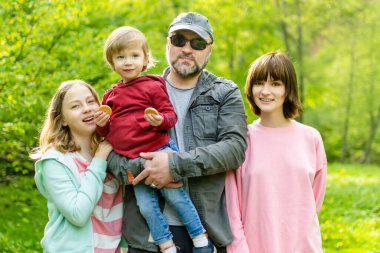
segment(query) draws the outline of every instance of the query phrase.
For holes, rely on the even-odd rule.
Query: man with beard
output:
[[[200,216],[202,222],[209,236],[209,247],[203,252],[208,252],[215,246],[218,252],[226,252],[225,246],[229,244],[233,239],[226,212],[224,191],[226,171],[238,168],[245,159],[247,124],[241,94],[236,84],[229,80],[216,76],[205,69],[213,47],[214,39],[212,28],[205,16],[191,11],[177,16],[169,27],[166,49],[166,56],[169,66],[164,72],[168,94],[177,114],[178,122],[170,131],[170,136],[177,141],[180,152],[176,153],[164,152],[156,152],[140,153],[141,157],[130,160],[113,152],[108,157],[110,170],[127,185],[125,189],[125,208],[123,224],[123,234],[129,246],[128,253],[151,252],[159,252],[149,237],[149,231],[145,221],[139,212],[133,190],[128,184],[136,184],[142,180],[146,184],[159,189],[174,181],[181,180],[184,184]],[[163,211],[167,218],[178,252],[192,252],[193,248],[192,241],[183,225],[171,206],[162,204]],[[136,178],[130,177],[126,171],[131,171]]]

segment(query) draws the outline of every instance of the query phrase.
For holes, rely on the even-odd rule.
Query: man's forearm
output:
[[[107,161],[108,160],[107,170],[110,172],[118,179],[124,184],[131,184],[130,180],[128,178],[128,171],[129,171],[134,175],[132,176],[136,176],[144,169],[143,166],[145,161],[146,160],[140,157],[132,159],[128,158],[117,153],[113,151],[109,154]]]
[[[210,175],[215,174],[229,170],[238,168],[241,165],[245,158],[245,150],[246,146],[245,142],[236,140],[228,140],[230,141],[216,143],[205,147],[197,148],[188,152],[174,153],[169,155],[169,160],[172,176],[177,179],[180,178],[195,177],[205,175]],[[222,149],[226,150],[221,152]]]

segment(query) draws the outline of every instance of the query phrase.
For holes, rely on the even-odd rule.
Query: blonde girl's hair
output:
[[[140,43],[144,53],[144,56],[147,61],[147,65],[143,67],[143,71],[147,70],[155,65],[155,61],[152,55],[146,38],[142,32],[137,29],[133,27],[128,26],[124,26],[118,28],[113,31],[106,40],[103,53],[105,59],[112,69],[114,68],[114,64],[112,60],[113,55],[118,53],[124,49],[130,46],[135,46],[135,43]]]
[[[76,85],[81,85],[87,87],[99,105],[99,99],[96,92],[92,86],[81,80],[70,80],[62,82],[50,102],[42,128],[39,139],[39,146],[33,149],[29,156],[33,159],[39,159],[48,149],[53,148],[63,153],[79,151],[80,150],[80,146],[76,144],[71,134],[69,127],[63,125],[62,108],[64,97],[71,88]],[[100,140],[99,136],[94,132],[92,139],[92,151],[95,152]]]
[[[285,119],[291,119],[299,116],[302,112],[302,106],[298,94],[297,79],[295,69],[290,59],[286,54],[279,52],[270,52],[261,56],[250,65],[245,85],[245,93],[251,109],[256,115],[260,116],[261,112],[260,108],[255,103],[252,89],[254,84],[257,82],[266,81],[269,75],[275,81],[282,81],[285,86],[286,97],[283,106],[283,111]]]

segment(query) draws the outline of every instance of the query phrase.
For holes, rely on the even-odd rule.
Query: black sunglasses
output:
[[[184,47],[189,40],[190,44],[190,45],[192,49],[197,50],[204,50],[207,46],[208,45],[212,44],[212,42],[208,43],[203,39],[201,38],[194,38],[190,40],[186,39],[183,35],[179,34],[176,34],[170,37],[170,41],[173,46],[180,47]]]

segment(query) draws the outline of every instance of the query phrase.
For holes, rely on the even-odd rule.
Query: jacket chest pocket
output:
[[[194,107],[190,109],[191,113],[192,122],[194,135],[201,139],[217,139],[217,130],[218,126],[217,122],[218,114],[218,106],[215,100],[210,97],[206,97],[203,101],[198,99],[197,102],[198,102]],[[202,101],[204,103],[198,103]],[[207,104],[204,102],[208,102]]]

